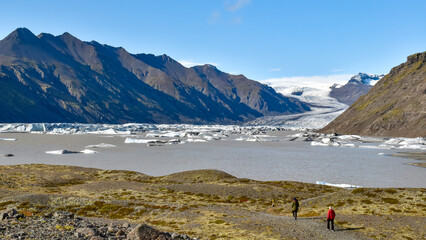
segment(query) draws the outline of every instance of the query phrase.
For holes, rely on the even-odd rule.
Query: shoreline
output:
[[[423,203],[426,196],[426,188],[368,188],[346,189],[314,184],[289,181],[258,181],[235,177],[222,171],[214,170],[201,170],[181,172],[159,177],[154,177],[131,171],[108,170],[60,165],[29,164],[31,165],[0,165],[0,209],[15,208],[22,213],[39,216],[59,211],[67,211],[82,217],[94,217],[124,221],[134,224],[148,224],[163,232],[173,232],[201,239],[266,239],[319,238],[326,235],[328,239],[370,239],[373,235],[388,234],[394,228],[385,223],[392,219],[393,226],[410,226],[413,230],[405,230],[393,233],[398,237],[409,236],[420,237],[425,227],[419,223],[425,220],[426,209]],[[325,231],[324,216],[329,205],[333,205],[339,217],[336,222],[337,232],[332,233]],[[297,197],[301,203],[300,221],[295,222],[291,215],[291,202],[293,197]],[[368,221],[368,229],[364,222]]]

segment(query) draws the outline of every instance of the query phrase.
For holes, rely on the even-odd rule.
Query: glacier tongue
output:
[[[299,114],[284,115],[276,116],[267,116],[256,119],[248,123],[247,125],[273,125],[280,126],[284,128],[299,130],[300,129],[319,129],[325,126],[346,110],[349,106],[340,102],[336,99],[329,96],[330,88],[323,87],[319,88],[307,87],[286,87],[277,83],[269,85],[272,87],[278,92],[284,95],[284,96],[296,98],[311,105],[311,111]]]

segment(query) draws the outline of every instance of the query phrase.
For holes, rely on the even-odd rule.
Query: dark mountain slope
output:
[[[44,33],[36,36],[27,29],[21,28],[13,32],[0,42],[0,71],[1,87],[0,106],[5,114],[0,117],[1,122],[97,122],[114,123],[137,122],[170,123],[240,123],[267,114],[278,114],[307,111],[309,108],[296,100],[288,98],[257,82],[249,80],[244,77],[226,74],[210,66],[217,74],[211,75],[196,68],[186,68],[166,55],[158,56],[146,54],[130,54],[125,49],[112,47],[94,42],[84,42],[67,33],[57,36]]]
[[[426,52],[410,55],[406,62],[394,68],[373,87],[367,94],[363,96],[341,115],[323,129],[322,132],[337,132],[343,134],[355,134],[379,136],[410,137],[426,136]]]

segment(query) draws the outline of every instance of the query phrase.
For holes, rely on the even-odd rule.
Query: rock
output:
[[[154,240],[159,237],[160,233],[159,231],[145,224],[141,224],[136,227],[127,235],[127,239],[132,240]]]
[[[81,234],[87,237],[94,236],[96,235],[96,233],[94,229],[89,228],[85,227],[87,228],[78,228],[76,231],[76,232]]]
[[[161,235],[154,240],[169,240],[163,235]]]
[[[125,228],[129,228],[130,226],[130,224],[128,223],[124,223],[123,226]]]
[[[83,238],[84,236],[84,235],[78,232],[75,232],[74,235],[76,238]]]
[[[74,214],[69,212],[61,211],[57,211],[59,212],[55,212],[53,215],[54,218],[65,219],[67,219],[74,218]]]
[[[117,230],[114,226],[110,225],[111,226],[108,226],[107,230],[109,233],[113,233],[117,232]]]
[[[8,157],[14,157],[14,155],[9,153],[10,154],[6,154],[3,156]]]
[[[8,218],[12,218],[19,214],[16,209],[7,209],[3,211],[0,214],[0,220],[6,219]]]
[[[89,239],[91,240],[103,240],[105,239],[99,236],[94,236]]]
[[[125,233],[124,231],[120,229],[121,230],[117,231],[116,236],[118,237],[126,234]]]

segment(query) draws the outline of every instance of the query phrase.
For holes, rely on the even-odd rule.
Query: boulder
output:
[[[80,234],[87,237],[95,236],[96,235],[96,231],[94,229],[90,228],[86,228],[88,227],[84,228],[78,228],[76,231],[76,233]]]
[[[127,239],[132,240],[155,240],[162,235],[161,232],[145,224],[141,224],[136,227],[127,235]]]

